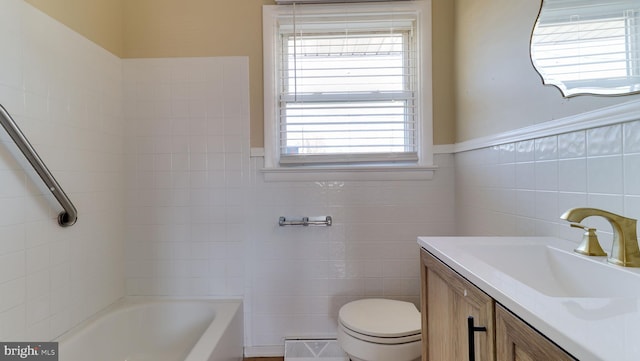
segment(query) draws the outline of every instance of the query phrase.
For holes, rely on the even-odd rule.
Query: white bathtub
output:
[[[59,339],[59,361],[238,361],[243,359],[243,329],[242,302],[238,300],[218,300],[200,299],[128,298],[114,304],[82,324],[63,335]]]

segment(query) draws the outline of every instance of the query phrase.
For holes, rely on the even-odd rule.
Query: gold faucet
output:
[[[579,223],[585,218],[592,216],[600,216],[608,220],[613,229],[613,239],[612,250],[608,262],[626,267],[640,267],[640,251],[637,238],[636,226],[637,220],[625,217],[606,211],[594,208],[573,208],[562,214],[561,219],[574,223]]]

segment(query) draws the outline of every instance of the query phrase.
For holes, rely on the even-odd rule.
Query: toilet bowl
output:
[[[339,311],[337,337],[339,344],[352,361],[410,361],[419,360],[421,356],[421,318],[420,313],[412,303],[401,301],[385,299],[362,299],[345,304]]]

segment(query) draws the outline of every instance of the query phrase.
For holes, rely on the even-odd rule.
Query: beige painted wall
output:
[[[432,35],[433,99],[433,130],[434,144],[453,144],[455,140],[456,123],[455,82],[454,44],[455,18],[455,0],[432,0]]]
[[[123,8],[125,0],[24,0],[45,13],[114,54],[121,57],[123,53]]]
[[[640,96],[610,97],[582,96],[566,99],[553,87],[543,86],[529,59],[529,38],[540,4],[539,0],[433,0],[434,144],[448,144],[515,129],[635,99]],[[263,4],[274,4],[272,0],[25,0],[120,57],[249,56],[251,91],[251,146],[258,147],[263,145],[262,51],[261,8]]]
[[[117,55],[127,58],[223,56],[248,56],[250,69],[251,123],[251,147],[263,147],[262,15],[262,5],[275,4],[273,0],[25,0]],[[434,144],[448,144],[453,142],[455,131],[455,109],[452,77],[453,67],[452,27],[453,5],[452,0],[432,0],[434,14],[434,62]]]
[[[125,29],[124,58],[240,55],[249,57],[250,67],[251,122],[251,146],[256,147],[263,147],[263,94],[262,43],[262,5],[273,4],[273,0],[127,0],[125,4]],[[450,56],[452,55],[451,38],[452,22],[447,20],[446,16],[453,16],[453,7],[450,0],[434,0],[434,10],[443,13],[435,17],[434,26],[442,28],[438,33],[438,39],[434,39],[434,67],[442,67],[443,71],[434,71],[434,85],[436,89],[443,88],[442,92],[437,91],[434,108],[434,139],[436,144],[452,143],[454,136],[453,91],[450,77],[453,70]]]
[[[619,103],[637,99],[640,95],[617,97],[580,96],[565,99],[555,87],[543,85],[529,59],[529,39],[540,5],[540,0],[456,0],[455,50],[456,110],[456,141],[458,142],[520,128]]]
[[[251,147],[262,147],[264,143],[262,78],[262,5],[275,4],[272,0],[25,0],[120,57],[131,58],[222,56],[249,56],[251,110]],[[455,109],[452,77],[453,71],[452,23],[453,9],[452,0],[432,0],[434,14],[434,94],[434,144],[448,144],[453,142],[455,131]]]
[[[276,3],[272,0],[126,0],[124,8],[124,31],[125,35],[124,48],[124,58],[183,57],[224,56],[249,56],[250,85],[251,147],[263,147],[263,121],[262,32],[262,5]]]

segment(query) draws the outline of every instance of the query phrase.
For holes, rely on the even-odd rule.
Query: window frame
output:
[[[417,176],[422,179],[431,177],[433,169],[432,110],[431,49],[431,0],[418,0],[414,1],[403,1],[359,4],[285,5],[263,5],[264,116],[264,172],[291,174],[298,172],[311,172],[339,173],[343,174],[347,171],[364,171],[369,172],[385,171],[417,173],[427,172]],[[349,11],[355,10],[359,12],[390,13],[394,11],[413,12],[417,19],[417,50],[420,54],[420,59],[417,65],[417,75],[420,79],[419,88],[414,90],[419,94],[419,112],[416,117],[417,126],[416,137],[418,160],[397,162],[392,157],[388,159],[360,159],[355,152],[343,156],[351,161],[337,165],[314,160],[306,163],[285,164],[280,162],[279,97],[277,66],[278,44],[280,40],[278,29],[278,17],[290,15],[294,11],[293,6],[304,7],[304,12],[331,13],[339,14],[344,13],[346,7],[350,7]]]

